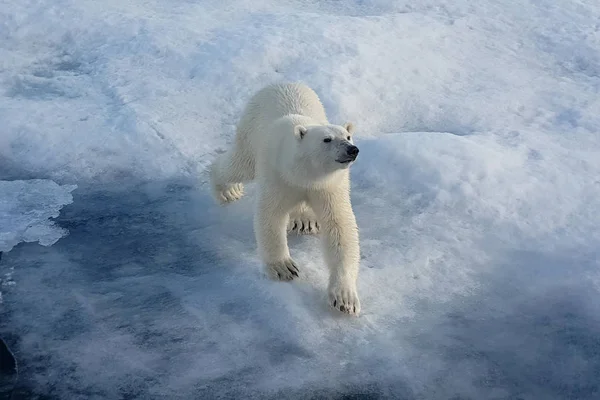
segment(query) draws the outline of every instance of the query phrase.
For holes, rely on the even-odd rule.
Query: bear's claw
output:
[[[299,235],[304,235],[317,234],[320,228],[319,224],[316,220],[302,219],[293,219],[295,220],[290,219],[288,226],[288,232],[291,233],[293,232]]]
[[[223,205],[233,202],[241,198],[244,193],[244,189],[243,184],[239,183],[233,184],[228,184],[223,190],[219,191],[217,196],[220,204]]]
[[[284,281],[289,281],[294,279],[294,277],[299,277],[299,270],[295,262],[291,259],[287,259],[279,262],[271,263],[267,263],[267,274],[273,279]]]
[[[344,285],[336,285],[329,288],[329,300],[332,307],[344,313],[358,316],[360,312],[360,302],[356,290]]]

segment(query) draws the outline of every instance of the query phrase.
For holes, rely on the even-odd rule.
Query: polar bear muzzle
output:
[[[357,157],[359,152],[359,148],[357,146],[353,145],[349,144],[351,145],[346,146],[346,150],[344,154],[338,159],[336,161],[343,164],[351,162],[356,160]]]

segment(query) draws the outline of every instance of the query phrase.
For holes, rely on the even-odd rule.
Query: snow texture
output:
[[[63,206],[71,203],[73,199],[71,193],[77,185],[59,185],[52,181],[46,180],[30,180],[28,181],[0,181],[0,252],[8,252],[17,244],[21,242],[37,242],[45,246],[51,246],[68,232],[57,226],[48,218],[54,218],[58,216],[60,210]]]
[[[56,205],[46,219],[67,203],[56,224],[70,234],[49,247],[23,242],[1,257],[0,276],[11,275],[0,310],[0,333],[19,361],[19,378],[13,396],[53,399],[374,398],[423,399],[596,399],[600,397],[600,6],[597,1],[477,1],[298,0],[172,1],[11,0],[0,3],[0,180],[50,179],[60,185],[40,192],[35,204]],[[205,168],[234,137],[234,127],[248,98],[265,84],[301,79],[319,93],[332,123],[355,122],[360,155],[351,170],[353,203],[361,235],[361,318],[340,316],[326,307],[326,271],[316,237],[292,237],[289,249],[303,268],[300,279],[290,284],[273,282],[263,277],[252,234],[253,185],[244,200],[222,209],[211,200]],[[15,212],[8,221],[14,225],[21,214]]]

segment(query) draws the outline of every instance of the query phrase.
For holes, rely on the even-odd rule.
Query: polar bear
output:
[[[290,255],[286,233],[312,234],[319,233],[322,237],[325,257],[330,273],[328,291],[330,305],[342,312],[358,315],[361,309],[356,285],[360,258],[358,230],[350,199],[349,167],[356,160],[359,150],[352,140],[354,124],[334,125],[329,123],[320,99],[312,89],[301,83],[285,83],[267,86],[254,95],[250,100],[237,127],[235,141],[230,149],[215,160],[210,167],[211,184],[214,196],[219,204],[224,205],[243,197],[243,184],[255,180],[257,184],[257,199],[254,220],[255,238],[268,275],[275,280],[288,281],[299,275],[299,267]]]

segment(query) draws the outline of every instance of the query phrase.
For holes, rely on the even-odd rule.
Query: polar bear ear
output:
[[[294,134],[298,139],[302,139],[306,133],[307,132],[307,128],[301,125],[296,125],[294,128]]]
[[[355,129],[354,124],[351,122],[347,122],[342,126],[349,132],[347,133],[353,134]]]

